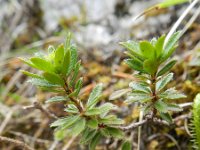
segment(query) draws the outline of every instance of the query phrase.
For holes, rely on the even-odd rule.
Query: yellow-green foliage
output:
[[[193,147],[198,150],[200,150],[200,93],[198,94],[197,95],[194,100],[193,110],[193,114],[192,127],[193,140],[192,141],[194,145]]]

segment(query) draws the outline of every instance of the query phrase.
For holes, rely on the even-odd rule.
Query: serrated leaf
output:
[[[182,111],[183,109],[179,106],[177,104],[173,104],[169,103],[171,104],[167,103],[167,107],[168,111]]]
[[[103,130],[107,130],[107,131],[111,137],[118,138],[120,139],[123,138],[124,134],[120,129],[114,128],[112,127],[108,127]]]
[[[102,87],[103,89],[102,84],[98,84],[92,91],[90,95],[86,105],[88,109],[89,108],[91,107],[91,108],[95,106],[98,101],[99,97],[100,98],[102,91]]]
[[[160,113],[161,118],[168,122],[168,123],[172,123],[173,121],[171,115],[168,113]]]
[[[175,64],[177,61],[176,60],[172,60],[164,66],[158,73],[157,76],[160,76],[164,74],[170,70]]]
[[[81,118],[77,121],[76,122],[75,124],[70,131],[71,135],[76,136],[80,134],[85,128],[86,122],[85,118]]]
[[[34,68],[38,68],[28,59],[24,58],[19,58],[21,61],[30,66]]]
[[[136,59],[128,59],[124,60],[127,65],[132,69],[140,72],[144,72],[143,67],[143,62],[142,62],[135,58]]]
[[[127,141],[123,142],[121,150],[132,150],[132,145],[130,141]]]
[[[149,95],[151,94],[142,93],[131,93],[131,95],[130,93],[128,97],[124,102],[129,104],[134,102],[138,102],[143,103],[148,101],[152,99],[153,97]]]
[[[64,57],[64,58],[62,66],[62,72],[64,75],[68,73],[69,71],[69,69],[72,57],[71,59],[71,51],[69,49],[65,52]]]
[[[22,73],[33,78],[43,79],[44,78],[40,75],[29,72],[24,70],[20,70]]]
[[[146,41],[141,41],[140,44],[140,48],[141,52],[144,57],[144,58],[152,60],[155,60],[156,56],[156,52],[154,47],[152,46],[150,42]]]
[[[50,72],[54,72],[54,68],[52,64],[44,59],[43,59],[37,57],[33,57],[29,60],[33,63],[31,64],[34,64],[35,68],[43,71]]]
[[[109,115],[109,116],[104,117],[99,120],[101,123],[108,125],[119,125],[124,123],[125,122],[121,119],[120,119],[113,115]]]
[[[154,103],[154,107],[161,113],[166,113],[168,110],[167,104],[161,100],[159,100]]]
[[[73,95],[77,97],[83,85],[83,78],[80,78],[77,82],[75,86],[75,93],[74,94],[76,95]]]
[[[123,90],[119,90],[114,92],[110,95],[109,100],[114,100],[128,93],[129,91],[130,93],[130,89],[121,89]]]
[[[151,93],[151,92],[150,88],[145,85],[141,84],[142,83],[131,82],[129,85],[129,87],[133,89],[134,91],[138,91],[146,93]]]
[[[99,143],[101,136],[100,132],[96,133],[96,134],[90,142],[89,145],[89,150],[95,150],[97,144]]]
[[[166,60],[172,55],[176,48],[176,44],[180,37],[181,33],[179,30],[178,32],[176,32],[171,36],[166,44],[165,43],[163,54],[162,52],[161,62],[164,62]]]
[[[42,87],[49,87],[47,88],[54,87],[58,87],[61,85],[53,84],[52,84],[47,81],[43,79],[38,79],[34,78],[29,80],[26,82],[32,83],[34,85]]]
[[[73,46],[70,47],[71,55],[71,57],[70,55],[71,59],[68,71],[67,72],[68,76],[74,68],[74,67],[77,62],[77,51],[75,47]]]
[[[160,57],[162,53],[165,39],[166,36],[164,35],[159,38],[158,39],[155,44],[156,54],[157,59],[159,60]]]
[[[142,55],[140,50],[139,43],[138,43],[134,41],[129,41],[125,42],[120,42],[120,44],[129,50],[130,54],[134,56],[140,60],[144,60],[144,59]]]
[[[98,128],[98,121],[95,119],[91,119],[87,121],[87,125],[89,128],[96,129]]]
[[[72,77],[70,81],[70,87],[74,86],[74,83],[78,75],[81,64],[80,60],[79,62],[77,62],[74,68],[74,71]]]
[[[160,91],[171,81],[173,77],[173,73],[170,73],[168,74],[159,80],[156,84],[156,91]]]
[[[95,135],[96,135],[97,131],[89,128],[87,128],[83,131],[80,141],[81,144],[85,144],[89,142],[91,140],[92,140]]]
[[[100,114],[101,112],[99,108],[92,108],[90,109],[85,112],[85,115],[89,116],[96,115]]]
[[[67,98],[62,96],[57,96],[53,97],[47,100],[46,103],[57,102],[67,101]]]
[[[101,116],[102,117],[106,116],[109,111],[112,110],[117,109],[117,106],[112,104],[113,103],[105,103],[99,107],[100,112]]]
[[[180,93],[176,90],[174,89],[176,88],[171,88],[169,89],[168,89],[164,92],[160,94],[159,95],[160,98],[169,99],[177,99],[186,98],[186,96],[184,94]]]
[[[73,104],[69,104],[68,106],[64,111],[68,112],[69,113],[76,113],[74,114],[79,113],[79,111],[77,107]]]
[[[57,84],[62,86],[63,84],[64,86],[64,81],[62,80],[60,76],[54,73],[46,72],[44,72],[43,75],[44,78],[49,82],[53,84]]]
[[[69,117],[62,118],[57,120],[50,125],[50,127],[56,127],[61,126],[66,128],[70,126],[79,119],[79,116],[67,116]]]

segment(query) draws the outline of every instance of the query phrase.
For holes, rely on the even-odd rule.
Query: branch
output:
[[[149,120],[147,119],[145,119],[139,122],[134,122],[127,126],[121,127],[119,127],[119,129],[124,130],[128,130],[139,127],[140,126],[144,124]]]
[[[38,109],[43,113],[50,119],[58,119],[58,117],[53,114],[43,107],[40,103],[36,101],[37,102],[32,103],[34,104],[30,106],[25,106],[24,109],[32,109],[33,108]]]
[[[12,139],[7,137],[0,136],[0,142],[4,142],[11,143],[17,146],[27,150],[35,150],[29,146],[25,143],[21,141]]]

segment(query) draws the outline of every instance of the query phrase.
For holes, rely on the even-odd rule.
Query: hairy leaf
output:
[[[56,96],[54,97],[53,97],[47,100],[46,103],[57,102],[67,101],[69,99],[66,97],[60,96]]]
[[[43,71],[50,72],[54,72],[54,68],[52,64],[44,59],[42,59],[37,57],[33,57],[30,59],[33,64],[34,64],[35,68]]]
[[[109,100],[114,100],[124,95],[129,92],[130,92],[130,89],[121,89],[123,90],[119,90],[114,92],[110,95]]]
[[[100,98],[102,90],[102,84],[98,84],[92,91],[87,102],[87,108],[94,107],[98,101],[99,97]]]
[[[62,80],[60,76],[54,73],[44,72],[43,75],[44,78],[49,82],[53,84],[57,84],[62,86],[63,84],[64,86],[64,81]]]
[[[66,128],[70,126],[79,119],[79,116],[67,116],[69,117],[62,118],[57,120],[50,125],[52,127],[56,127],[61,126]]]
[[[151,93],[151,92],[150,88],[140,83],[132,82],[129,84],[129,88],[130,86],[134,91],[138,91],[146,93]]]
[[[176,60],[172,60],[164,66],[158,73],[157,76],[160,76],[164,74],[170,70],[175,64],[177,61]]]
[[[156,91],[160,91],[171,81],[173,77],[173,73],[170,73],[168,74],[159,80],[156,84]]]

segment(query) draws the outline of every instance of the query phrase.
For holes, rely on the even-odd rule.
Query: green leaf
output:
[[[151,75],[154,75],[156,72],[159,64],[155,62],[155,60],[148,59],[144,61],[143,66],[143,67],[145,71],[146,72]]]
[[[68,104],[68,106],[64,111],[68,112],[69,113],[75,113],[75,114],[79,113],[79,111],[77,107],[73,104]]]
[[[152,46],[150,42],[146,41],[141,41],[140,43],[140,47],[142,54],[144,57],[144,58],[152,60],[155,60],[156,56],[156,53],[154,52],[156,52],[154,47]]]
[[[167,107],[168,111],[182,111],[183,109],[179,106],[176,104],[171,104],[167,103]]]
[[[68,49],[70,47],[71,41],[71,36],[72,36],[70,32],[69,32],[66,39],[65,44],[65,49]]]
[[[129,94],[127,100],[126,98],[125,103],[129,103],[128,104],[135,102],[138,102],[143,103],[148,101],[152,99],[153,97],[149,94],[136,92],[134,93]]]
[[[145,85],[144,85],[140,83],[132,82],[129,84],[129,88],[130,86],[134,91],[138,91],[146,93],[151,93],[151,92],[150,88]]]
[[[74,68],[74,71],[72,77],[70,81],[70,87],[74,86],[74,83],[78,75],[81,64],[80,60],[79,62],[77,62]]]
[[[113,115],[109,115],[105,117],[103,116],[104,117],[100,119],[99,122],[107,125],[117,125],[124,124],[124,121],[121,119],[120,119]]]
[[[99,107],[100,112],[101,116],[104,116],[111,110],[117,109],[117,106],[112,104],[113,103],[105,103]]]
[[[55,64],[55,67],[58,73],[60,73],[63,68],[62,67],[64,55],[64,47],[62,43],[61,45],[59,45],[55,52],[55,56],[54,60]]]
[[[62,129],[64,129],[70,126],[74,123],[79,119],[79,116],[67,116],[69,117],[62,118],[57,120],[50,125],[50,127],[56,127],[61,126]]]
[[[64,139],[67,135],[68,134],[68,130],[64,130],[56,129],[54,132],[54,136],[56,140],[60,140],[59,141]]]
[[[119,90],[114,92],[110,95],[109,100],[114,100],[128,93],[129,91],[130,93],[130,89],[121,89],[123,90]]]
[[[95,150],[97,144],[99,143],[101,136],[100,132],[96,133],[96,134],[90,142],[89,145],[89,150]]]
[[[164,74],[170,70],[175,64],[177,61],[176,60],[172,60],[164,66],[158,73],[157,76],[160,76]]]
[[[144,59],[142,55],[140,50],[139,43],[138,43],[134,41],[128,41],[126,42],[120,42],[120,44],[129,50],[130,54],[134,56],[140,60],[142,60],[143,62]]]
[[[159,100],[155,102],[154,107],[161,113],[166,113],[168,110],[167,104],[162,101],[163,100]]]
[[[127,141],[123,142],[121,150],[132,150],[132,143],[130,141]]]
[[[54,72],[54,68],[52,64],[49,62],[43,59],[37,57],[33,57],[30,59],[33,64],[34,64],[35,68],[43,71],[50,72]]]
[[[40,75],[29,72],[24,70],[20,70],[22,73],[33,78],[43,79],[44,78]]]
[[[156,91],[160,91],[171,81],[173,77],[173,73],[170,73],[168,74],[159,80],[156,84]]]
[[[86,122],[85,118],[81,118],[77,121],[76,122],[74,126],[75,127],[71,127],[73,128],[70,130],[71,135],[76,136],[80,134],[85,128]]]
[[[36,65],[32,63],[29,59],[23,58],[19,58],[22,62],[34,68],[38,68],[35,66]]]
[[[91,119],[87,121],[87,126],[92,129],[97,129],[98,127],[98,121],[95,119]]]
[[[88,110],[87,110],[85,114],[85,115],[89,116],[96,115],[100,114],[101,112],[99,108],[92,108]]]
[[[92,140],[95,135],[96,135],[97,131],[89,128],[87,128],[83,131],[80,141],[81,144],[85,144],[89,142],[91,140]]]
[[[87,106],[86,104],[87,108],[90,108],[91,106],[91,108],[95,106],[98,101],[99,97],[100,98],[102,91],[102,84],[98,84],[92,91],[87,102]]]
[[[62,72],[64,75],[68,73],[69,71],[69,69],[72,57],[71,59],[71,51],[68,49],[65,53],[63,62],[62,67]]]
[[[172,6],[173,6],[187,2],[189,2],[189,0],[165,0],[165,1],[157,5],[161,8],[166,8]]]
[[[107,134],[108,132],[110,136],[115,138],[122,139],[124,135],[124,133],[119,129],[111,127],[107,127],[103,130],[107,130]]]
[[[155,45],[156,52],[156,56],[159,61],[159,59],[162,53],[165,39],[166,36],[164,35],[159,38],[158,39]]]
[[[70,47],[71,55],[71,59],[68,71],[67,70],[67,75],[69,75],[74,68],[75,64],[76,66],[77,60],[77,51],[75,47],[73,46]]]
[[[60,96],[56,96],[54,97],[53,97],[47,100],[46,103],[57,102],[67,101],[68,99],[66,97]]]
[[[34,78],[29,80],[26,82],[32,83],[34,85],[42,87],[50,87],[48,88],[53,87],[60,87],[60,85],[54,84],[52,84],[47,81],[43,79],[38,79]]]
[[[144,72],[143,67],[143,62],[142,62],[139,60],[135,58],[136,59],[128,59],[124,60],[125,62],[131,69],[136,70],[140,72]]]
[[[57,84],[62,86],[63,84],[64,86],[64,81],[62,80],[60,76],[54,73],[46,72],[44,72],[43,75],[44,78],[48,81],[53,84]]]
[[[83,78],[80,78],[77,82],[75,86],[75,96],[79,96],[78,95],[83,85]]]
[[[181,33],[180,31],[176,32],[169,38],[169,39],[164,48],[164,50],[161,58],[161,62],[164,62],[166,60],[172,55],[176,48],[176,44],[180,37]]]
[[[164,92],[160,94],[159,95],[160,98],[169,99],[175,99],[186,98],[186,96],[184,94],[180,93],[176,90],[174,89],[176,88],[171,88],[169,89],[168,89]]]
[[[160,113],[161,118],[168,122],[168,123],[172,123],[173,121],[171,115],[168,113]]]

